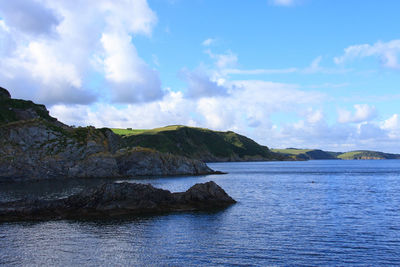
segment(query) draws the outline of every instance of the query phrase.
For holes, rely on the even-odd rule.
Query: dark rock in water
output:
[[[0,87],[0,98],[5,98],[9,99],[11,98],[11,94],[7,91],[9,90],[3,89],[5,88]]]
[[[211,181],[203,184],[197,184],[193,186],[185,192],[175,193],[171,193],[170,191],[156,188],[149,184],[121,183],[107,183],[93,189],[89,189],[64,199],[52,200],[46,200],[34,199],[0,203],[0,221],[39,220],[64,219],[106,218],[123,216],[180,211],[187,211],[206,210],[226,207],[232,204],[236,203],[225,191],[214,182]]]

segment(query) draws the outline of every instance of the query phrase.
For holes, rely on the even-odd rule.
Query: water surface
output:
[[[0,224],[0,264],[11,265],[118,265],[166,265],[183,266],[206,265],[347,265],[392,265],[400,263],[400,160],[364,161],[333,161],[284,162],[215,163],[208,164],[214,169],[230,173],[223,175],[159,178],[135,180],[129,181],[147,183],[173,191],[184,191],[195,183],[213,180],[224,188],[227,193],[237,200],[238,204],[219,212],[176,213],[168,215],[139,217],[133,220],[85,221],[61,221],[6,223]],[[46,198],[61,197],[103,181],[99,180],[68,180],[70,181],[0,184],[0,198],[9,200],[36,195]]]

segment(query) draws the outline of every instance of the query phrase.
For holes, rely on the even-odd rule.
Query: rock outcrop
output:
[[[90,189],[63,199],[53,200],[46,200],[34,199],[3,203],[0,203],[0,221],[33,220],[72,219],[101,218],[105,218],[154,213],[160,213],[178,211],[192,211],[213,209],[226,207],[232,204],[236,203],[222,188],[212,181],[201,184],[197,184],[193,186],[185,192],[173,193],[167,190],[159,189],[147,184],[121,183],[106,183],[94,189]]]
[[[122,148],[120,140],[122,139],[107,128],[99,129],[92,127],[70,127],[60,122],[55,118],[51,117],[45,106],[28,101],[9,98],[7,90],[1,88],[0,93],[0,181],[36,179],[44,179],[78,177],[120,177],[146,175],[197,175],[215,173],[205,163],[187,158],[140,147]]]
[[[5,88],[0,87],[0,99],[10,99],[11,97],[10,92],[9,94],[8,90],[4,89]]]

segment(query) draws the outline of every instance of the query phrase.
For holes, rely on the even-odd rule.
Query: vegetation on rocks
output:
[[[0,111],[2,115],[0,123],[0,180],[35,179],[43,179],[73,177],[121,177],[141,175],[174,175],[193,174],[191,175],[214,173],[211,169],[203,162],[169,154],[165,154],[152,150],[143,150],[133,147],[123,148],[121,142],[121,138],[107,128],[97,129],[91,126],[74,128],[63,124],[50,116],[45,106],[36,104],[30,101],[12,99],[6,89],[0,88]]]

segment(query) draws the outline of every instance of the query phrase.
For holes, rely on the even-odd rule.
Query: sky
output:
[[[68,125],[144,129],[179,124],[225,131],[231,130],[249,137],[261,144],[273,148],[316,148],[334,151],[366,149],[400,153],[400,16],[400,0],[254,0],[250,1],[234,0],[74,0],[0,0],[0,86],[8,89],[14,98],[28,99],[47,105],[51,115]]]

